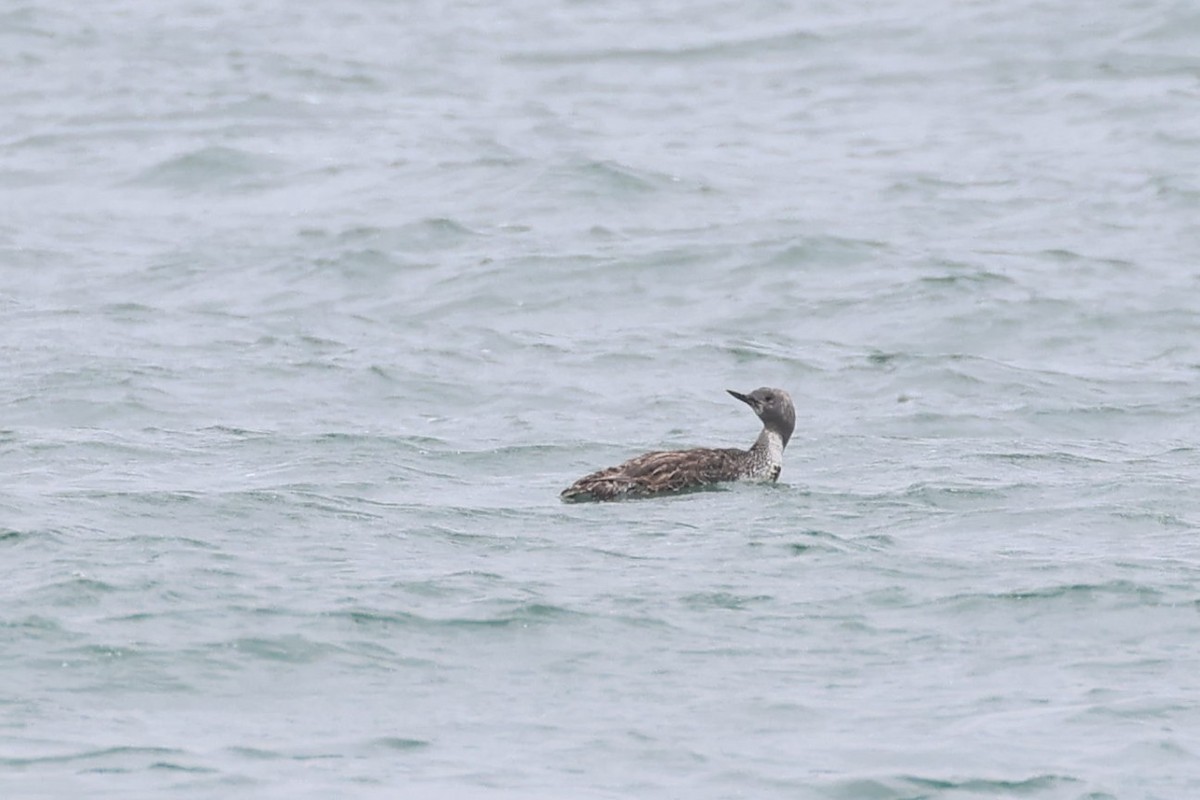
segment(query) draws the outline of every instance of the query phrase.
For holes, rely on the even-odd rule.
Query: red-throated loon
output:
[[[742,480],[774,482],[782,469],[783,452],[794,430],[795,410],[789,394],[783,390],[763,387],[746,395],[728,389],[729,394],[749,405],[763,423],[763,429],[749,450],[700,448],[678,451],[650,452],[609,468],[582,477],[560,494],[564,501],[613,500],[628,497],[644,497],[699,488],[721,482]]]

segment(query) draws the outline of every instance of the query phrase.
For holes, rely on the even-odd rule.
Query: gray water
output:
[[[1200,796],[1200,264],[1200,12],[1193,2],[958,2],[463,3],[128,1],[103,4],[8,2],[0,11],[0,354],[0,796],[7,798],[1192,798]],[[758,422],[724,389],[788,388],[800,417],[780,483],[620,504],[562,505],[556,493],[581,474],[656,447],[749,446]]]

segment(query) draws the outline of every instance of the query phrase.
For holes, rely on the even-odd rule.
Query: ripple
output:
[[[795,31],[769,35],[705,43],[681,47],[632,47],[566,52],[549,51],[513,54],[508,57],[513,63],[560,64],[614,62],[645,63],[759,57],[774,53],[791,53],[803,50],[821,41],[821,37],[806,31]]]
[[[280,159],[226,146],[210,146],[172,157],[142,171],[132,181],[134,185],[167,187],[186,190],[216,190],[237,187],[261,186],[266,178],[274,179],[284,171],[285,163]]]

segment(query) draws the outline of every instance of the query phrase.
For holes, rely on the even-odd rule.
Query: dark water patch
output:
[[[785,534],[773,534],[766,538],[754,538],[746,541],[746,546],[753,548],[782,548],[788,555],[808,555],[827,552],[839,552],[845,549],[846,544],[841,537],[831,532],[817,529],[805,529],[797,531],[790,530]],[[795,539],[791,541],[780,542],[781,538]]]
[[[181,772],[203,774],[215,774],[221,770],[214,768],[192,765],[186,765],[174,762],[161,761],[149,764],[148,768],[152,770],[159,770],[173,772]]]
[[[78,641],[85,638],[90,634],[72,631],[65,628],[60,620],[38,614],[29,615],[8,619],[0,619],[0,628],[9,632],[8,636],[12,638],[27,638],[37,641],[57,640],[62,641]]]
[[[1088,256],[1072,250],[1063,248],[1050,248],[1035,254],[1063,263],[1068,263],[1084,267],[1102,266],[1110,268],[1114,271],[1127,272],[1137,268],[1134,263],[1125,259]]]
[[[1108,595],[1135,598],[1139,601],[1155,601],[1163,597],[1163,593],[1157,589],[1125,580],[1115,580],[1104,583],[1088,584],[1067,584],[1020,591],[1007,592],[995,596],[999,599],[1010,599],[1019,601],[1064,598],[1081,598],[1088,599]]]
[[[609,62],[626,62],[630,64],[681,63],[728,59],[760,58],[766,55],[800,53],[823,40],[816,34],[806,31],[792,31],[779,34],[749,37],[677,47],[630,47],[564,52],[554,51],[511,53],[505,59],[515,64],[546,65],[590,64]]]
[[[246,615],[256,618],[283,618],[301,620],[311,615],[307,612],[298,610],[292,607],[279,605],[254,605],[232,604],[228,607],[228,611],[237,616]],[[225,570],[209,570],[224,577],[245,578],[241,573]]]
[[[650,196],[661,190],[676,187],[676,182],[671,176],[612,160],[604,161],[571,160],[558,165],[539,176],[529,190],[546,194],[565,195],[604,203],[609,205]]]
[[[153,460],[156,456],[161,457],[161,445],[149,443],[133,443],[124,435],[107,431],[82,429],[75,435],[68,438],[64,435],[54,439],[41,439],[27,443],[26,447],[31,452],[40,454],[67,453],[74,455],[97,453],[110,456],[118,455],[126,457],[131,460]]]
[[[420,624],[421,620],[414,615],[402,612],[395,613],[361,610],[348,610],[344,611],[324,612],[323,615],[331,619],[342,619],[350,622],[356,627],[360,627],[384,629],[395,627],[406,627],[415,623]]]
[[[168,119],[194,120],[198,118],[215,119],[225,126],[232,120],[245,120],[259,127],[266,120],[278,121],[287,126],[310,124],[321,115],[314,105],[291,93],[282,92],[275,94],[264,91],[251,91],[233,96],[212,97],[202,108],[169,113],[163,116]]]
[[[1037,468],[1046,463],[1055,464],[1086,465],[1098,465],[1111,463],[1106,459],[1075,452],[1069,452],[1061,451],[1027,452],[990,452],[980,453],[976,457],[982,460],[993,460],[1016,464],[1027,465],[1033,468]]]
[[[277,446],[293,447],[301,452],[306,452],[314,447],[323,449],[332,446],[339,447],[366,448],[422,454],[446,450],[447,442],[441,438],[422,435],[379,432],[333,431],[314,431],[298,433],[287,433],[276,431],[247,431],[210,428],[214,432],[231,435],[238,440],[264,441]]]
[[[897,546],[897,537],[885,534],[868,534],[866,535],[858,536],[850,540],[855,547],[867,551],[880,551],[892,549]]]
[[[909,357],[909,354],[901,352],[885,352],[876,350],[866,355],[866,360],[870,365],[880,367],[887,366],[894,367],[893,362],[897,362]]]
[[[531,625],[542,625],[565,620],[589,616],[561,606],[534,602],[501,602],[495,604],[507,609],[490,616],[446,616],[424,615],[406,612],[344,611],[328,612],[325,617],[346,619],[358,626],[377,627],[390,627],[452,630],[457,629],[524,627]]]
[[[1116,721],[1127,720],[1143,725],[1152,720],[1163,722],[1186,716],[1191,709],[1189,704],[1181,702],[1155,702],[1149,699],[1137,699],[1121,701],[1115,700],[1091,706],[1074,716],[1075,721],[1086,722],[1098,720],[1105,724],[1112,724]],[[1173,665],[1167,660],[1152,661],[1140,660],[1136,667],[1146,670],[1147,674],[1167,674]],[[1185,749],[1173,740],[1160,741],[1157,746],[1179,755],[1192,755]]]
[[[143,323],[162,313],[162,309],[145,305],[137,302],[124,301],[106,304],[98,308],[101,313],[122,321]]]
[[[881,257],[888,249],[888,245],[882,241],[866,239],[855,239],[833,236],[814,236],[788,242],[770,255],[764,265],[770,267],[815,267],[819,265],[824,269],[831,265],[851,266],[866,263]]]
[[[799,375],[816,373],[818,369],[809,358],[795,350],[794,343],[787,337],[763,333],[752,339],[739,336],[722,343],[691,343],[684,345],[685,351],[698,360],[709,360],[713,355],[727,357],[736,365],[747,367],[768,364],[773,372],[785,367]]]
[[[858,778],[835,782],[825,788],[824,794],[835,800],[927,800],[927,796],[923,795],[912,796],[910,789],[898,787],[885,780],[878,780]]]
[[[140,692],[159,692],[169,695],[190,692],[192,688],[189,683],[176,677],[175,670],[182,667],[177,660],[178,653],[174,650],[165,650],[140,642],[116,644],[100,644],[94,642],[62,649],[56,653],[53,662],[75,670],[84,670],[85,674],[98,678],[99,682],[93,685],[86,685],[72,690],[86,694],[97,691],[110,691],[130,689]]]
[[[241,440],[258,440],[275,438],[279,434],[268,430],[256,430],[225,425],[211,425],[199,429],[200,434],[209,433],[217,434],[223,437],[230,437]],[[181,433],[178,431],[166,431],[170,433]]]
[[[531,603],[510,603],[508,612],[491,618],[455,620],[453,624],[517,626],[538,625],[585,617],[589,615],[554,604],[533,602]]]
[[[589,545],[575,545],[573,549],[620,561],[639,562],[651,562],[663,560],[661,556],[655,556],[632,552],[621,551],[608,547]]]
[[[334,253],[307,257],[306,261],[310,266],[307,278],[314,281],[327,282],[332,272],[358,284],[361,288],[379,292],[390,286],[396,291],[404,291],[411,283],[415,270],[418,274],[433,266],[400,257],[392,252],[369,248],[348,249],[342,248]],[[281,265],[275,271],[292,284],[297,280],[295,264],[289,262]],[[354,318],[359,322],[370,325],[376,322],[372,317],[360,315]],[[290,300],[297,303],[305,302],[307,295],[298,291]]]
[[[310,350],[316,350],[324,353],[341,352],[345,350],[347,346],[344,342],[324,337],[308,334],[301,334],[294,340],[301,344],[308,345]]]
[[[1119,606],[1147,606],[1170,605],[1161,590],[1145,585],[1124,580],[1114,580],[1101,583],[1058,584],[1035,588],[1008,591],[959,594],[936,600],[935,604],[947,604],[969,608],[999,603],[1039,607],[1061,601],[1073,605],[1079,603],[1091,604],[1097,601],[1104,601],[1109,605],[1115,600]]]
[[[446,217],[433,217],[383,230],[379,234],[382,240],[380,244],[392,251],[426,253],[455,249],[480,238],[482,234],[459,221]],[[352,240],[361,240],[362,235],[349,234]]]
[[[78,606],[95,604],[108,595],[121,591],[122,587],[102,580],[81,576],[77,576],[64,580],[57,581],[41,586],[37,594],[41,601],[63,606]]]
[[[618,349],[590,353],[581,360],[584,365],[600,372],[618,371],[624,369],[638,369],[640,365],[648,365],[656,362],[655,356],[650,352],[641,348]]]
[[[132,613],[116,615],[104,618],[101,622],[106,623],[111,623],[117,625],[124,625],[130,623],[136,624],[141,623],[154,622],[165,619],[180,618],[187,616],[178,612],[150,612],[144,611]]]
[[[438,524],[429,524],[414,528],[409,528],[397,533],[398,538],[424,538],[474,550],[478,548],[484,548],[495,545],[505,545],[513,541],[507,537],[501,537],[488,533],[476,533]]]
[[[178,749],[161,747],[144,747],[124,746],[83,751],[56,755],[8,758],[0,756],[0,765],[16,767],[25,767],[41,765],[57,765],[91,761],[103,759],[135,760],[157,759],[167,756],[185,756],[186,752]]]
[[[167,548],[174,550],[181,548],[185,550],[198,550],[216,554],[224,554],[222,545],[212,541],[208,541],[181,534],[134,534],[109,537],[108,541],[126,543],[145,546],[152,551],[160,551]]]
[[[1194,521],[1166,511],[1123,508],[1116,508],[1110,512],[1113,517],[1134,522],[1146,522],[1158,527],[1193,530],[1200,529],[1200,522]]]
[[[1041,793],[1080,783],[1076,777],[1048,774],[1021,779],[1000,779],[970,778],[953,780],[908,776],[904,776],[899,779],[915,787],[943,792],[959,792],[986,796],[990,795],[1004,797],[1024,796]]]
[[[564,356],[564,357],[572,355],[575,349],[575,343],[563,337],[541,331],[523,330],[515,330],[510,335],[509,340],[515,346],[543,351],[550,357]]]
[[[338,760],[346,758],[345,753],[335,752],[312,752],[308,753],[298,753],[288,756],[293,760],[304,762],[312,761],[333,760]]]
[[[668,176],[653,173],[614,161],[595,161],[574,165],[570,172],[589,179],[605,190],[606,195],[614,191],[619,194],[650,192],[672,179]]]
[[[361,64],[350,61],[339,60],[335,63],[318,66],[309,61],[302,64],[289,63],[284,68],[280,69],[280,73],[305,85],[309,91],[318,91],[349,95],[358,92],[374,94],[389,85]]]
[[[741,610],[754,606],[761,606],[769,603],[775,599],[769,595],[752,595],[727,592],[703,592],[684,596],[682,600],[686,606],[697,609],[712,608],[718,608],[730,610]]]
[[[370,750],[376,750],[407,752],[429,747],[432,743],[428,740],[399,737],[381,737],[364,742],[365,747]]]
[[[310,519],[309,512],[315,511],[324,516],[363,521],[377,520],[380,516],[371,512],[356,510],[329,498],[319,498],[307,497],[284,486],[215,492],[205,492],[204,496],[208,502],[216,501],[214,506],[235,514],[252,515],[255,509],[270,509],[289,519]]]
[[[1147,738],[1146,740],[1135,742],[1124,748],[1122,752],[1122,758],[1129,759],[1134,758],[1138,759],[1159,760],[1165,757],[1176,763],[1195,763],[1199,754],[1193,748],[1185,746],[1179,739]],[[1182,716],[1189,709],[1182,707],[1174,709],[1175,713],[1170,716]]]
[[[246,746],[234,746],[225,748],[227,752],[236,757],[259,761],[266,761],[277,760],[287,758],[285,754],[275,750],[269,750],[256,747]]]
[[[49,40],[55,38],[55,30],[49,25],[44,27],[36,24],[43,21],[50,22],[46,15],[39,13],[33,5],[4,10],[0,15],[0,23],[7,34],[12,35],[16,38],[15,34],[30,35]]]
[[[549,457],[578,452],[574,445],[554,444],[513,444],[477,450],[457,450],[452,453],[446,453],[445,456],[467,464],[482,464],[503,463],[505,459],[531,459],[540,463]]]
[[[918,280],[922,285],[934,287],[950,287],[962,289],[973,293],[989,285],[996,284],[1015,285],[1016,281],[1005,275],[981,269],[973,269],[970,271],[966,271],[949,274],[923,276]]]
[[[264,178],[277,176],[284,168],[284,162],[280,159],[225,146],[209,146],[167,159],[141,172],[132,182],[137,185],[165,187],[181,190],[202,190],[262,187]]]
[[[455,595],[468,585],[489,587],[504,583],[507,578],[497,573],[473,570],[444,574],[435,579],[419,580],[408,578],[391,583],[392,588],[420,597],[450,597]]]
[[[1092,421],[1096,418],[1115,421],[1130,417],[1139,418],[1168,418],[1195,414],[1195,401],[1192,397],[1185,400],[1173,398],[1161,401],[1141,403],[1137,402],[1118,404],[1110,403],[1074,404],[1067,407],[1032,409],[1029,416],[1040,419],[1059,419],[1065,422],[1073,422],[1079,420]]]
[[[409,655],[409,642],[397,642],[395,647],[386,647],[374,641],[363,641],[349,640],[343,643],[347,657],[343,663],[353,664],[355,669],[372,669],[385,674],[393,675],[399,671],[403,671],[409,675],[417,675],[426,674],[444,667],[446,662],[433,658]],[[365,636],[374,637],[378,635],[377,631],[372,630],[365,632]]]
[[[308,664],[320,661],[342,652],[341,647],[313,641],[299,634],[292,634],[275,637],[244,637],[220,646],[225,649],[235,651],[250,657],[270,661],[297,664]]]
[[[169,509],[202,501],[209,497],[207,493],[188,490],[147,490],[143,491],[133,490],[73,490],[56,494],[65,500],[79,500],[83,499],[100,502],[108,506],[107,501],[116,501],[121,504],[128,503],[134,507],[143,507],[151,509]]]
[[[423,739],[395,736],[382,736],[362,741],[351,749],[363,756],[368,756],[374,753],[402,753],[420,750],[430,747],[433,743]],[[268,762],[283,760],[309,761],[315,758],[337,758],[341,755],[298,752],[290,752],[253,746],[231,746],[224,751],[237,758],[252,761]]]
[[[373,521],[384,519],[384,515],[360,508],[362,501],[356,497],[339,497],[324,495],[315,495],[306,491],[297,491],[291,487],[286,486],[281,488],[289,498],[288,509],[289,515],[303,515],[306,510],[316,512],[320,514],[346,520]]]
[[[932,800],[943,797],[1018,797],[1044,794],[1051,791],[1057,793],[1068,786],[1081,783],[1079,779],[1069,776],[1046,774],[1023,779],[1010,780],[981,778],[969,778],[954,780],[902,775],[874,779],[860,778],[834,782],[824,788],[824,795],[841,800]]]
[[[820,540],[806,541],[796,541],[785,543],[783,547],[788,555],[795,556],[810,556],[822,553],[831,553],[842,552],[844,548],[839,538],[826,535],[837,541],[824,541]]]
[[[975,486],[967,484],[954,484],[927,482],[921,482],[910,485],[897,496],[907,500],[913,500],[939,510],[947,511],[977,508],[982,504],[993,506],[1001,502],[1003,495],[1000,487],[988,486]]]
[[[848,607],[863,605],[870,607],[890,609],[891,608],[908,608],[915,604],[914,594],[907,586],[895,585],[861,592],[853,592],[847,595],[840,602]]]

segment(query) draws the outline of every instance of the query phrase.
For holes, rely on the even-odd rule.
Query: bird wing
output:
[[[562,493],[563,498],[607,500],[623,496],[638,496],[679,491],[709,485],[729,478],[736,468],[738,458],[744,456],[744,452],[736,449],[717,449],[699,448],[685,451],[659,451],[647,453],[629,460],[619,465],[598,471],[579,479]]]

